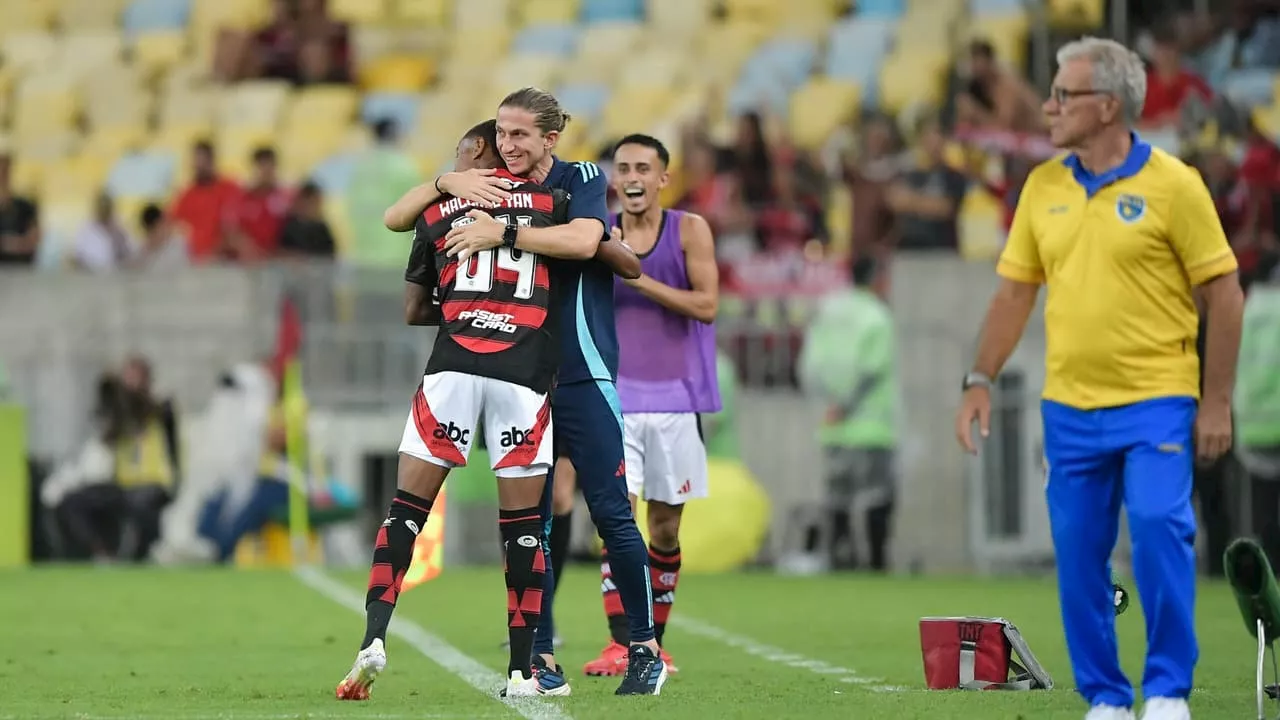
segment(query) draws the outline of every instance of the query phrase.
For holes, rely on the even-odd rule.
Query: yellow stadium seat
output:
[[[58,37],[48,32],[23,32],[5,35],[0,41],[0,53],[3,57],[5,65],[21,73],[30,70],[46,68],[55,62],[59,54],[60,41]],[[0,1],[0,5],[6,4]]]
[[[275,147],[277,138],[273,129],[246,126],[225,128],[216,133],[214,140],[220,170],[238,180],[245,180],[250,176],[252,168],[252,154],[261,147]]]
[[[565,63],[558,56],[544,55],[510,55],[497,64],[490,75],[492,87],[496,87],[499,92],[498,100],[507,93],[520,87],[529,86],[551,89],[558,83],[560,70]]]
[[[726,17],[731,20],[745,20],[773,25],[784,19],[786,14],[795,6],[799,6],[799,0],[783,3],[776,0],[725,0],[724,9]]]
[[[77,77],[81,77],[88,72],[106,65],[119,64],[123,58],[123,41],[119,32],[114,30],[105,31],[87,31],[65,36],[60,55],[56,62],[61,69]]]
[[[1086,30],[1102,27],[1104,23],[1105,7],[1105,0],[1047,0],[1048,22],[1051,28],[1063,30]]]
[[[501,28],[461,28],[451,33],[448,58],[450,65],[462,64],[489,65],[496,58],[506,57],[511,41],[511,31]]]
[[[1251,119],[1262,133],[1269,137],[1276,137],[1280,132],[1280,104],[1274,103],[1264,106],[1256,106],[1251,111]]]
[[[43,76],[30,76],[20,84],[15,96],[16,111],[13,120],[13,129],[16,134],[28,137],[50,133],[58,133],[73,126],[79,110],[78,100],[74,87],[53,82],[46,82]]]
[[[618,59],[626,56],[641,42],[646,29],[641,23],[621,22],[619,23],[597,23],[590,25],[580,34],[577,51],[578,61],[587,63]]]
[[[156,31],[142,34],[136,37],[131,48],[131,54],[134,62],[149,75],[154,75],[167,70],[178,64],[186,55],[188,47],[186,34],[182,31]]]
[[[374,24],[382,21],[387,18],[388,12],[387,0],[328,0],[328,13],[337,20],[354,24]]]
[[[11,170],[11,181],[15,190],[22,195],[32,196],[37,194],[45,167],[57,158],[44,160],[31,157],[26,154],[24,148],[24,154],[15,156]]]
[[[400,21],[421,25],[446,26],[450,18],[450,0],[392,0],[391,14]]]
[[[47,0],[2,0],[0,4],[0,35],[49,30],[55,19],[57,6]]]
[[[171,90],[161,94],[160,102],[159,123],[162,130],[169,126],[188,126],[197,125],[212,128],[222,97],[220,88],[211,88]]]
[[[314,86],[302,89],[293,96],[285,109],[283,121],[285,132],[309,124],[331,124],[345,127],[350,124],[358,109],[359,102],[357,92],[348,86],[332,85],[334,86]]]
[[[681,33],[696,33],[710,23],[713,6],[711,0],[648,0],[647,7],[649,23],[656,33],[666,33],[670,31]]]
[[[463,30],[494,30],[509,28],[513,19],[512,6],[512,0],[454,0],[453,11],[455,29]],[[522,3],[528,0],[517,0]]]
[[[860,88],[851,83],[825,78],[813,78],[793,94],[790,100],[789,123],[792,141],[803,150],[814,150],[821,146],[838,127],[849,122],[856,116],[861,98]]]
[[[37,134],[24,134],[20,132],[15,135],[15,141],[22,152],[22,159],[43,165],[72,156],[77,150],[81,140],[80,134],[66,129],[50,130],[46,129]],[[38,182],[41,170],[34,177]]]
[[[852,248],[853,197],[847,185],[841,184],[836,184],[829,193],[826,204],[825,217],[830,237],[829,253],[838,256],[848,255]]]
[[[283,81],[267,80],[253,80],[239,83],[229,88],[223,96],[218,113],[219,124],[226,126],[240,126],[269,129],[275,129],[279,123],[291,90],[289,84]]]
[[[430,58],[403,54],[392,54],[383,56],[363,66],[360,71],[360,84],[365,91],[415,92],[423,89],[434,81],[436,70],[434,63]]]
[[[345,128],[331,125],[314,125],[296,128],[288,134],[280,136],[278,147],[281,174],[286,182],[295,183],[305,179],[319,163],[335,153],[340,149],[345,139]]]
[[[927,103],[940,108],[944,89],[945,75],[949,66],[949,59],[946,48],[917,47],[913,48],[900,48],[882,63],[880,78],[880,106],[890,112],[896,113],[915,103]]]
[[[193,37],[215,37],[219,29],[224,28],[243,30],[254,29],[266,23],[270,18],[272,3],[255,0],[194,0],[191,18],[191,29]]]
[[[634,61],[625,62],[619,70],[617,81],[621,86],[636,88],[665,87],[677,87],[682,83],[683,75],[690,65],[689,60],[680,54],[659,48],[655,48],[638,55]]]
[[[111,163],[93,155],[76,154],[78,155],[47,165],[42,173],[40,195],[45,196],[73,196],[88,197],[97,192],[104,185]]]
[[[79,151],[82,155],[107,159],[113,159],[145,147],[148,141],[148,131],[144,123],[134,125],[118,125],[94,130],[85,136]]]
[[[995,49],[997,59],[1015,68],[1023,68],[1026,64],[1026,49],[1028,34],[1030,30],[1029,20],[1024,14],[1001,16],[981,16],[972,18],[967,34],[970,39],[984,39],[989,41]]]
[[[54,5],[57,23],[64,31],[97,30],[116,30],[124,4],[121,0],[46,0]]]
[[[638,89],[622,88],[615,93],[611,102],[606,105],[603,115],[601,131],[607,136],[620,136],[633,131],[638,127],[647,127],[659,119],[673,101],[672,89],[654,88]]]
[[[514,4],[515,16],[514,20],[517,26],[524,26],[537,23],[573,23],[577,21],[580,5],[580,0],[520,0]]]
[[[962,201],[958,221],[959,247],[962,258],[973,260],[992,260],[996,258],[1003,244],[1005,235],[1002,223],[1002,209],[998,200],[982,187],[972,187]]]

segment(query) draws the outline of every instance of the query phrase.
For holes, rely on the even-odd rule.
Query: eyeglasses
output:
[[[1055,86],[1050,89],[1050,96],[1058,105],[1064,105],[1070,98],[1095,95],[1106,95],[1111,93],[1107,91],[1092,89],[1074,90]]]

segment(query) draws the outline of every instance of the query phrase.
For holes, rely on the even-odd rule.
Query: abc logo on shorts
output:
[[[510,448],[521,445],[532,446],[534,445],[533,433],[513,427],[501,433],[500,440],[500,444],[502,448]]]
[[[434,437],[438,439],[446,439],[456,444],[468,444],[472,431],[461,428],[452,422],[447,423],[437,423],[437,427],[433,433]]]

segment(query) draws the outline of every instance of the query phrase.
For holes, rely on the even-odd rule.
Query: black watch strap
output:
[[[503,237],[503,245],[509,248],[514,248],[516,242],[518,231],[518,225],[512,222],[508,222],[505,227]]]

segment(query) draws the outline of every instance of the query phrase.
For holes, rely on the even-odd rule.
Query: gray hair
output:
[[[1092,63],[1093,75],[1092,84],[1094,90],[1114,94],[1121,102],[1124,121],[1131,124],[1140,118],[1144,105],[1147,89],[1146,72],[1141,59],[1137,54],[1120,43],[1113,40],[1093,37],[1085,37],[1061,47],[1057,53],[1058,66],[1074,60],[1087,60]]]

